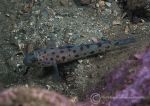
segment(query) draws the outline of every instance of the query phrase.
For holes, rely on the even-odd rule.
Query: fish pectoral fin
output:
[[[53,80],[57,81],[61,80],[61,78],[59,74],[59,70],[58,69],[57,64],[55,64],[52,66],[54,71],[52,77]]]
[[[26,69],[24,73],[23,72],[23,76],[27,75],[29,71],[30,67],[26,67]]]

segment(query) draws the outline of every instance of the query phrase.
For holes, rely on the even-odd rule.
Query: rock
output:
[[[75,3],[81,5],[89,5],[91,2],[91,0],[74,0]]]

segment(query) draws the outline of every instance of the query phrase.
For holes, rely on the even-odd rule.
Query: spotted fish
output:
[[[101,42],[91,44],[87,44],[75,45],[67,46],[52,48],[45,48],[39,49],[29,53],[26,53],[24,58],[23,62],[26,66],[33,67],[45,67],[54,66],[58,73],[57,66],[57,64],[66,63],[75,60],[87,57],[88,56],[94,55],[97,54],[104,52],[108,51],[106,50],[111,50],[112,47],[114,47],[118,46],[123,45],[134,42],[135,40],[135,38],[126,38],[128,39],[112,40],[114,41],[104,40],[99,41]]]

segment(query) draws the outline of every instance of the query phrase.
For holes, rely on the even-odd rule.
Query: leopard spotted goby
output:
[[[124,45],[135,42],[135,38],[132,37],[132,38],[121,39],[117,40],[111,40],[113,41],[107,40],[101,40],[100,42],[96,43],[89,44],[73,45],[60,47],[50,48],[43,48],[36,50],[33,51],[29,53],[25,53],[25,56],[23,62],[26,66],[31,67],[45,67],[54,66],[58,73],[57,66],[57,64],[66,63],[75,60],[88,57],[89,56],[101,53],[106,52],[109,50],[110,50],[115,47]]]

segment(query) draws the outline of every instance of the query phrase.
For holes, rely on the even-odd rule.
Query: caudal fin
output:
[[[116,46],[126,45],[127,44],[133,43],[137,40],[133,37],[129,37],[131,38],[121,39],[112,41],[112,44]]]

